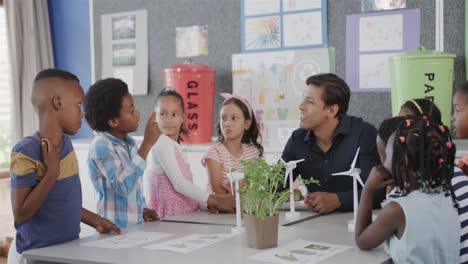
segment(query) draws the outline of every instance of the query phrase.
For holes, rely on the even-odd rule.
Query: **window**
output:
[[[4,6],[0,6],[0,168],[9,167],[10,154],[11,150],[11,102],[12,102],[10,93],[9,72],[10,68],[7,39],[7,35],[6,16]]]

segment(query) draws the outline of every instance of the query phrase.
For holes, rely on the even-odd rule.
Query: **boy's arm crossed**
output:
[[[57,144],[51,144],[49,140],[45,139],[41,139],[41,149],[44,162],[46,166],[46,173],[36,186],[34,186],[23,188],[11,188],[11,196],[12,206],[15,222],[19,223],[23,223],[29,220],[37,211],[41,207],[60,174],[60,142]],[[15,166],[24,166],[25,163],[30,163],[32,162],[23,156],[18,156],[18,158],[12,160],[12,174],[15,170]],[[16,176],[20,178],[24,176]]]

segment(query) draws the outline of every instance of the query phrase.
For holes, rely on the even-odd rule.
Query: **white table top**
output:
[[[247,247],[245,235],[240,235],[190,253],[184,254],[162,251],[153,251],[142,248],[145,246],[187,235],[197,233],[229,233],[231,228],[227,226],[213,225],[189,224],[162,222],[153,222],[130,227],[126,231],[139,231],[172,233],[176,235],[162,240],[127,249],[110,249],[96,248],[79,245],[87,242],[109,237],[109,235],[95,235],[55,246],[22,252],[25,257],[36,260],[70,263],[189,263],[217,264],[240,263],[252,263],[260,264],[265,262],[253,261],[247,258],[261,251]],[[323,261],[323,263],[383,263],[388,260],[388,256],[381,247],[372,251],[361,251],[354,246],[353,234],[346,232],[346,222],[352,214],[335,214],[317,218],[301,223],[301,227],[292,226],[286,227],[281,226],[279,230],[279,246],[283,245],[300,238],[307,240],[353,246],[353,248]],[[321,221],[316,225],[312,222]]]
[[[175,222],[195,224],[225,225],[226,226],[236,226],[236,214],[214,214],[207,211],[198,211],[190,214],[178,215],[167,217],[162,220],[165,222]],[[286,218],[286,210],[281,210],[280,213],[279,224],[283,226],[288,226],[308,220],[312,219],[321,215],[307,210],[303,210],[297,211],[300,217],[291,219]]]

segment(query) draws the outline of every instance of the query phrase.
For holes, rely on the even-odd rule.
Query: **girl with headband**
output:
[[[225,99],[220,110],[220,120],[217,128],[218,132],[218,143],[212,146],[206,155],[202,160],[202,164],[206,167],[209,177],[208,190],[217,194],[231,194],[229,174],[229,170],[238,172],[242,171],[241,160],[249,160],[263,155],[263,148],[261,144],[261,137],[256,119],[251,106],[246,98],[236,95],[225,93],[219,94]]]
[[[401,106],[399,116],[420,116],[424,115],[428,117],[437,123],[441,123],[441,113],[438,107],[432,102],[428,100],[424,99],[413,99],[407,101]]]

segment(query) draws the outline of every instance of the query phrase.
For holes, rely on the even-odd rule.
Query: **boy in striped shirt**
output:
[[[38,130],[32,135],[23,138],[12,149],[10,170],[12,206],[16,231],[15,241],[10,248],[8,263],[24,263],[29,262],[21,255],[24,251],[58,244],[79,238],[80,228],[80,221],[95,228],[99,233],[122,232],[113,223],[89,211],[82,207],[82,197],[77,158],[70,139],[66,134],[71,135],[76,134],[81,125],[82,114],[81,105],[84,95],[78,79],[74,74],[58,69],[45,69],[36,75],[33,85],[31,100],[38,117],[39,123]]]

